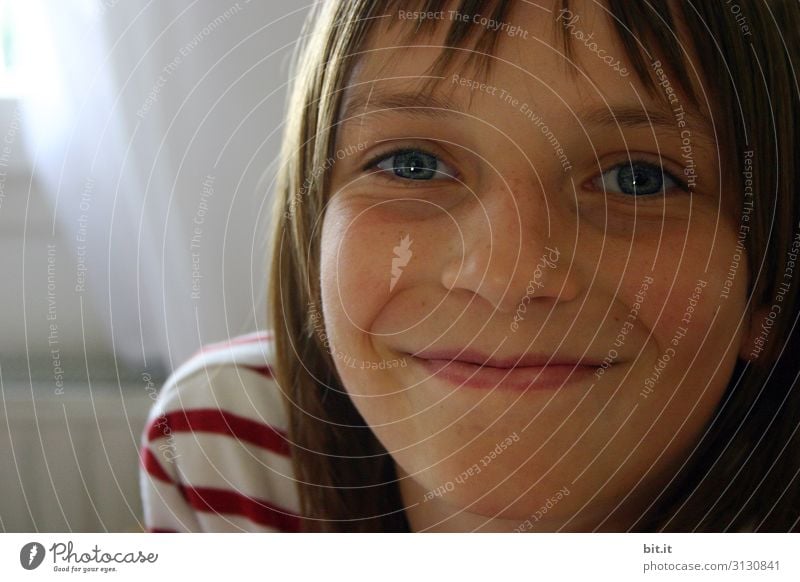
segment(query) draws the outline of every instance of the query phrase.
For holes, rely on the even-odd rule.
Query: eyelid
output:
[[[434,148],[428,146],[405,142],[397,145],[393,144],[384,150],[373,155],[361,166],[361,171],[370,172],[392,181],[401,180],[410,184],[416,181],[386,176],[386,171],[376,168],[377,164],[386,159],[407,152],[418,152],[432,156],[451,170],[447,175],[447,180],[462,180],[461,174],[448,159],[449,155],[438,153],[438,147]],[[687,182],[683,179],[681,171],[675,171],[672,167],[679,168],[678,164],[655,154],[640,152],[626,152],[613,157],[617,160],[603,163],[601,171],[589,179],[588,183],[592,184],[608,172],[618,167],[637,163],[651,165],[661,168],[662,172],[676,184],[675,188],[679,188],[683,191],[689,193],[690,189]],[[435,180],[425,180],[413,185],[417,186],[432,182]],[[398,140],[384,140],[388,142],[405,141],[398,138]],[[668,192],[674,188],[663,191]],[[594,185],[592,189],[598,189]]]
[[[613,169],[621,166],[637,164],[645,164],[660,167],[664,175],[670,178],[676,183],[676,187],[688,193],[690,190],[688,184],[682,177],[682,172],[677,172],[670,168],[670,166],[680,167],[676,163],[664,159],[657,155],[637,152],[622,154],[618,161],[609,162],[604,162],[599,173],[591,177],[588,182],[592,183]]]
[[[363,172],[374,171],[379,174],[383,174],[384,170],[376,171],[376,167],[378,163],[392,156],[407,152],[419,152],[433,157],[452,171],[447,174],[447,180],[461,180],[461,174],[449,160],[447,155],[443,155],[434,151],[436,148],[411,144],[405,145],[402,144],[389,147],[384,151],[378,153],[371,156],[361,169]],[[393,141],[401,141],[399,140],[390,140]]]

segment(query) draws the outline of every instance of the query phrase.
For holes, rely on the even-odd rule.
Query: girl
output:
[[[800,11],[796,2],[475,2],[407,2],[355,0],[319,2],[308,22],[290,101],[274,213],[270,311],[275,336],[249,337],[249,356],[226,344],[177,370],[159,399],[143,452],[146,521],[150,529],[232,529],[354,531],[792,531],[800,518],[800,394],[796,385],[797,260],[800,249],[797,58]],[[171,436],[170,460],[157,450]]]

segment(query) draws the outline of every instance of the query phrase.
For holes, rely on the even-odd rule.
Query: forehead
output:
[[[345,112],[360,108],[368,102],[375,105],[378,96],[399,92],[410,94],[433,88],[440,99],[431,103],[454,109],[469,109],[474,102],[493,103],[486,95],[511,94],[511,98],[525,99],[540,108],[560,107],[570,111],[585,111],[590,104],[602,106],[620,102],[655,114],[655,122],[674,117],[664,91],[652,92],[638,77],[622,42],[613,27],[610,13],[596,2],[571,2],[567,10],[560,1],[533,3],[513,3],[509,12],[496,20],[487,7],[486,14],[468,15],[458,12],[458,3],[451,3],[444,9],[433,11],[390,9],[380,15],[359,51],[344,93]],[[467,40],[458,48],[444,49],[448,31],[460,20],[469,23]],[[495,46],[489,55],[477,47],[476,40],[488,30],[496,30]],[[437,71],[432,67],[444,50],[448,51],[448,67]],[[704,129],[709,129],[705,117],[689,110],[689,116]],[[679,88],[670,86],[678,101],[688,107],[690,101]],[[486,69],[476,66],[483,61],[490,63]],[[394,103],[400,108],[406,103],[400,99]]]
[[[571,7],[570,12],[562,12],[554,3],[517,3],[498,21],[487,15],[467,15],[457,11],[458,3],[450,3],[447,9],[431,12],[397,9],[390,9],[378,18],[380,23],[372,28],[357,60],[357,66],[351,79],[354,83],[396,77],[409,81],[427,79],[435,60],[441,55],[448,31],[462,22],[468,23],[468,35],[462,47],[450,50],[449,72],[458,73],[464,78],[478,77],[481,73],[475,65],[478,60],[488,58],[491,65],[489,76],[531,77],[524,72],[534,73],[545,82],[555,82],[568,75],[577,76],[576,65],[589,74],[592,80],[618,82],[623,80],[617,73],[584,66],[588,50],[565,54],[564,31],[574,37],[589,38],[589,44],[604,48],[604,55],[624,57],[624,50],[610,28],[608,20],[593,3],[579,3]],[[478,37],[496,29],[496,43],[491,56],[483,57],[476,43]],[[559,34],[558,25],[565,29]]]

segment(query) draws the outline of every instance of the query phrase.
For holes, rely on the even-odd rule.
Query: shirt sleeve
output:
[[[145,530],[149,532],[193,532],[202,531],[197,515],[186,495],[186,488],[181,476],[181,463],[187,460],[185,456],[189,452],[178,450],[172,426],[172,416],[175,412],[168,413],[166,399],[162,398],[155,406],[143,434],[140,455],[140,484],[144,515]]]
[[[140,455],[140,482],[146,532],[244,532],[300,531],[299,502],[285,431],[286,419],[279,392],[267,367],[237,365],[222,360],[205,367],[210,358],[204,355],[188,363],[168,379],[151,411],[143,434]]]

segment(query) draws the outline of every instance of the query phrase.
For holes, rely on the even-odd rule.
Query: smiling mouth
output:
[[[489,358],[465,351],[447,352],[435,351],[410,354],[411,359],[430,374],[447,382],[464,388],[527,390],[554,390],[574,384],[585,384],[600,367],[600,363],[590,359],[566,358],[547,356],[528,355],[512,358]]]

